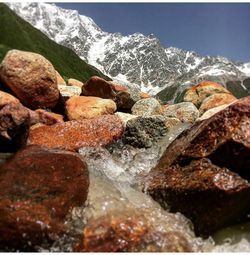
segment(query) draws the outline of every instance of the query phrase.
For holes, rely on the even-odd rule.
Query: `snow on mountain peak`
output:
[[[191,80],[199,80],[203,77],[216,78],[220,77],[222,82],[228,77],[232,79],[240,77],[245,77],[250,75],[250,63],[243,64],[232,62],[223,57],[213,57],[207,56],[203,57],[192,51],[187,51],[173,47],[164,48],[160,43],[159,39],[152,34],[145,36],[140,33],[124,36],[120,33],[109,33],[102,31],[98,25],[90,18],[80,14],[74,10],[67,10],[59,7],[54,4],[42,3],[16,3],[12,2],[6,4],[20,16],[47,35],[50,38],[56,42],[72,49],[83,59],[114,79],[124,83],[139,87],[143,91],[153,94],[157,93],[166,87],[172,86],[175,84],[186,84]]]

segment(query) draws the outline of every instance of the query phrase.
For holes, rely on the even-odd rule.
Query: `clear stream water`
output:
[[[88,164],[90,176],[90,183],[88,199],[85,207],[74,208],[69,216],[68,223],[73,233],[82,233],[84,225],[92,218],[96,218],[116,212],[142,212],[150,225],[156,230],[161,232],[176,231],[181,232],[191,244],[194,251],[215,252],[250,252],[250,222],[240,225],[234,226],[220,230],[213,236],[205,240],[194,236],[192,229],[192,225],[189,220],[179,213],[174,214],[162,209],[157,202],[153,201],[150,196],[141,192],[138,187],[138,176],[142,173],[149,172],[151,168],[155,165],[165,149],[187,126],[183,125],[169,132],[157,145],[148,149],[137,149],[130,146],[117,145],[108,149],[102,148],[82,148],[79,152]],[[74,238],[71,233],[71,237],[63,237],[57,241],[49,251],[71,251]],[[41,248],[40,251],[47,251]]]

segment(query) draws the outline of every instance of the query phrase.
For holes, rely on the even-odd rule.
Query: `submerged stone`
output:
[[[20,151],[0,166],[0,249],[13,249],[30,251],[35,250],[37,245],[42,246],[52,242],[67,231],[64,223],[66,216],[73,207],[83,205],[87,197],[89,182],[87,166],[77,154],[62,151],[45,149],[37,146],[29,146]]]

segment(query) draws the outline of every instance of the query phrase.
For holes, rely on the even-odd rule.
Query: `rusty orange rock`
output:
[[[227,104],[229,104],[237,100],[233,95],[225,93],[220,93],[218,94],[214,94],[206,98],[202,103],[199,109],[200,113],[202,114],[210,109],[215,108],[215,107]]]
[[[114,115],[105,115],[91,119],[88,119],[76,121],[71,121],[60,123],[50,126],[42,126],[30,131],[29,139],[28,144],[42,145],[50,148],[55,148],[72,151],[77,151],[82,147],[93,147],[104,146],[113,142],[118,139],[122,136],[124,130],[123,125],[119,117]]]
[[[74,96],[72,97],[66,101],[65,107],[67,116],[69,120],[73,120],[88,119],[103,115],[112,114],[116,111],[116,105],[114,101],[110,99],[104,99],[96,97],[86,96]]]
[[[210,81],[204,81],[192,87],[191,88],[187,90],[184,96],[184,101],[188,102],[192,102],[196,107],[199,107],[206,98],[214,94],[220,93],[224,93],[231,94],[228,90],[221,85],[217,83]]]

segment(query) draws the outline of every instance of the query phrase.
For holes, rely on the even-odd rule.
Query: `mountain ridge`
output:
[[[3,3],[0,3],[0,21],[1,25],[0,30],[1,35],[0,42],[0,61],[2,60],[8,50],[13,49],[17,49],[21,50],[34,52],[38,53],[42,55],[49,60],[60,74],[67,78],[73,78],[78,79],[84,81],[88,80],[92,75],[98,75],[104,78],[109,79],[109,78],[103,75],[99,70],[80,59],[74,51],[56,43],[39,30],[35,28],[29,23],[24,20],[13,12],[8,6]]]
[[[74,10],[64,9],[53,4],[39,3],[8,3],[9,6],[19,15],[48,35],[52,39],[63,45],[72,49],[83,59],[100,70],[111,78],[127,85],[136,87],[145,92],[155,95],[161,95],[163,90],[170,90],[175,87],[173,97],[177,96],[181,89],[206,78],[222,83],[225,87],[227,81],[238,79],[242,80],[250,76],[250,63],[241,63],[237,61],[231,61],[224,57],[199,56],[196,52],[179,49],[174,47],[164,48],[161,44],[158,38],[152,35],[146,36],[140,33],[124,36],[120,33],[110,33],[102,31],[100,27],[90,18],[80,14]]]

